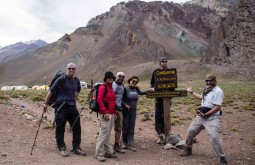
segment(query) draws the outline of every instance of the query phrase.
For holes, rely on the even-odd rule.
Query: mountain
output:
[[[241,0],[238,6],[234,12],[226,17],[221,25],[217,28],[216,28],[211,37],[209,47],[206,54],[202,59],[202,62],[221,65],[235,68],[236,69],[243,69],[248,71],[251,70],[255,71],[255,46],[254,48],[255,42],[255,0]]]
[[[4,47],[0,48],[0,63],[3,63],[8,61],[12,59],[18,58],[36,51],[38,49],[44,46],[48,45],[45,41],[39,40],[34,40],[36,41],[20,42]]]
[[[44,77],[52,78],[56,71],[65,69],[67,63],[72,62],[77,64],[77,73],[83,80],[88,81],[92,78],[97,81],[101,81],[105,71],[110,70],[114,72],[122,70],[128,75],[135,74],[141,77],[148,78],[154,68],[158,66],[158,58],[163,55],[172,60],[199,60],[204,57],[209,45],[209,40],[214,30],[220,26],[224,18],[218,14],[215,10],[203,7],[202,5],[186,3],[181,5],[171,2],[163,2],[157,1],[153,2],[133,1],[122,2],[110,8],[110,11],[97,16],[91,19],[86,26],[78,28],[71,34],[66,34],[57,41],[44,47],[40,48],[36,51],[20,58],[8,61],[0,65],[0,75],[1,77],[0,84],[11,84],[18,83],[33,84],[43,82]]]

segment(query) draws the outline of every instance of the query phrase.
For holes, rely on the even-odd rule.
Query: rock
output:
[[[177,149],[174,145],[167,143],[163,148],[166,150],[173,149],[177,150]]]
[[[171,134],[167,137],[166,138],[166,143],[173,144],[171,145],[175,145],[181,140],[183,139],[179,136],[181,135],[176,134]]]
[[[186,140],[180,140],[175,146],[178,148],[184,148],[182,147],[186,145]]]

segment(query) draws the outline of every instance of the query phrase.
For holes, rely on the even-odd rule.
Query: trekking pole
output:
[[[93,85],[93,79],[91,79],[91,88],[90,86],[91,90],[88,94],[87,100],[86,101],[83,105],[79,113],[79,114],[75,120],[71,128],[71,131],[73,127],[80,116],[81,113],[87,103],[89,102],[92,89]]]
[[[42,122],[44,113],[47,111],[45,110],[43,110],[43,112],[41,116],[41,118],[39,124],[38,129],[36,133],[36,134],[33,145],[31,150],[30,155],[32,155],[33,147],[34,149],[36,139],[40,128],[40,126]]]
[[[71,131],[73,127],[77,121],[80,116],[81,113],[87,103],[89,102],[90,94],[88,94],[88,97],[86,101],[81,108],[79,114],[76,118],[71,128]]]

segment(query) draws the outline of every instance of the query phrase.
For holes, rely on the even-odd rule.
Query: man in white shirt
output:
[[[182,149],[184,149],[184,152],[180,155],[183,156],[187,156],[192,155],[192,146],[193,140],[197,134],[198,135],[204,128],[210,137],[212,146],[214,150],[220,158],[221,165],[226,165],[227,163],[224,152],[223,147],[219,134],[220,121],[221,109],[222,103],[224,98],[224,94],[221,88],[216,85],[216,78],[213,74],[208,74],[206,77],[205,81],[206,85],[202,93],[202,94],[195,93],[190,86],[186,88],[186,91],[196,98],[200,99],[201,101],[201,107],[197,109],[197,113],[196,117],[191,124],[188,130],[186,140],[186,146]]]

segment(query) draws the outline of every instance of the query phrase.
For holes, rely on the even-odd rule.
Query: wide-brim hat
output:
[[[113,78],[115,80],[116,79],[114,75],[111,71],[108,71],[105,73],[104,82],[106,82],[106,79],[109,78]]]

